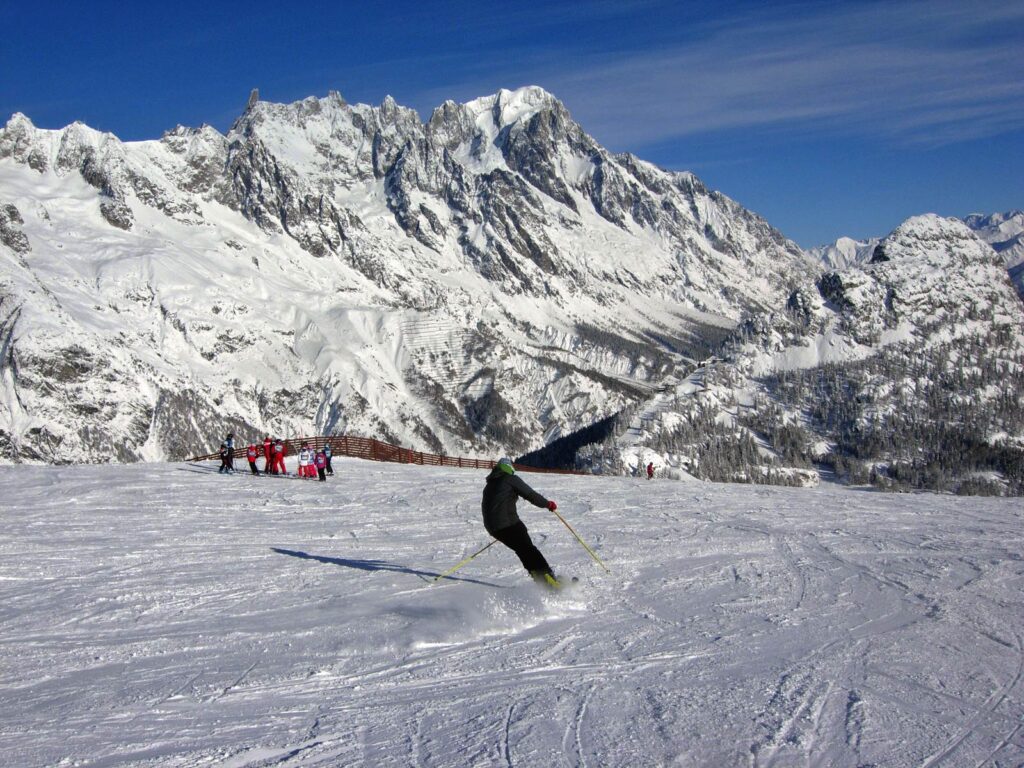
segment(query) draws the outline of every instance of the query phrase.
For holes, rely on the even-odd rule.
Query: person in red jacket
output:
[[[256,444],[254,443],[247,446],[246,455],[252,475],[258,475],[259,473],[256,464],[257,457],[259,456],[259,450]]]
[[[654,467],[653,462],[649,462],[646,468],[647,476],[649,480],[653,479],[654,473]]]
[[[273,448],[273,468],[274,474],[287,474],[285,463],[286,447],[281,439],[278,438],[275,442]]]
[[[273,442],[268,434],[263,441],[263,453],[265,461],[264,468],[264,472],[268,474],[272,472],[272,450]]]
[[[327,458],[326,453],[322,450],[316,452],[314,459],[314,465],[318,474],[320,481],[325,481],[326,479]]]

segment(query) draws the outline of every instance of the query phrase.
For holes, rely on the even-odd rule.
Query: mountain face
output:
[[[1020,295],[1024,300],[1024,211],[1011,211],[1006,213],[988,214],[971,214],[961,220],[981,239],[986,243],[1002,258]],[[827,269],[843,269],[864,264],[870,261],[880,238],[859,241],[843,237],[831,244],[807,250],[807,257],[823,264]]]
[[[828,245],[810,249],[806,253],[812,259],[823,264],[827,269],[836,270],[859,266],[869,261],[881,238],[873,238],[863,241],[842,237]]]
[[[814,466],[828,465],[843,478],[881,486],[1024,495],[1024,311],[1005,270],[1005,261],[961,221],[929,215],[908,220],[876,245],[866,263],[824,273],[793,292],[782,310],[750,314],[724,346],[720,357],[703,365],[671,391],[657,396],[639,411],[643,418],[623,422],[616,440],[630,464],[653,451],[664,462],[713,479],[811,482]],[[596,456],[607,461],[607,450]]]
[[[1024,262],[1024,212],[1018,210],[996,214],[972,214],[964,219],[965,223],[998,253],[1002,255],[1010,268]]]
[[[1024,301],[1024,211],[1012,211],[1000,214],[972,214],[964,219],[965,223],[998,253],[1004,260],[1019,294]]]
[[[228,430],[247,437],[342,432],[376,436],[422,449],[464,454],[524,451],[645,401],[652,389],[685,375],[746,317],[776,308],[822,270],[766,222],[686,173],[668,173],[632,156],[610,154],[585,133],[556,98],[536,87],[460,103],[446,102],[427,121],[388,98],[379,106],[349,105],[336,93],[283,106],[253,99],[226,136],[211,128],[174,128],[157,141],[125,142],[77,123],[61,130],[43,130],[16,114],[0,132],[0,452],[4,461],[128,461],[179,458],[210,449]]]

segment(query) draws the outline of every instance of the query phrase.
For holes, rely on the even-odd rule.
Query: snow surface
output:
[[[0,735],[5,765],[314,766],[362,765],[487,766],[821,765],[1010,766],[1024,762],[1024,543],[1020,504],[1004,499],[884,494],[828,487],[811,490],[578,476],[527,475],[613,570],[606,576],[553,515],[526,505],[521,510],[535,540],[560,573],[582,578],[570,592],[549,596],[529,583],[511,552],[495,546],[449,579],[431,587],[430,579],[488,541],[478,517],[482,472],[336,460],[338,474],[327,483],[236,475],[183,465],[0,467],[4,491],[0,517]]]

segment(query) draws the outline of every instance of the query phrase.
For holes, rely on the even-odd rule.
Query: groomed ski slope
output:
[[[527,474],[614,571],[606,576],[552,514],[526,505],[520,507],[536,541],[560,573],[582,579],[569,594],[547,596],[528,582],[511,552],[495,546],[447,581],[431,587],[426,581],[488,541],[478,518],[483,472],[336,460],[337,476],[325,482],[231,476],[176,465],[0,467],[0,740],[4,766],[805,766],[1019,766],[1024,760],[1024,544],[1020,504],[1014,500],[885,494],[825,487],[817,490]]]

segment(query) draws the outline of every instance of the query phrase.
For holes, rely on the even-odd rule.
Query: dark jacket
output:
[[[548,500],[532,489],[517,475],[509,475],[496,466],[487,477],[482,499],[482,511],[485,528],[492,534],[520,522],[516,509],[517,499],[521,497],[538,507],[548,507]]]

